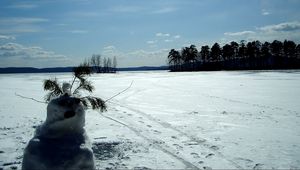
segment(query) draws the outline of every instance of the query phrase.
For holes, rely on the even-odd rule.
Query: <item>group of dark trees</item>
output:
[[[272,42],[265,42],[263,43],[257,40],[250,42],[242,41],[238,43],[234,41],[221,47],[217,42],[211,47],[207,45],[202,46],[200,52],[194,44],[189,47],[185,47],[178,51],[174,49],[171,49],[168,55],[168,61],[169,67],[171,71],[189,71],[212,70],[238,70],[265,69],[300,69],[300,44],[296,44],[294,41],[286,40],[283,42],[276,40]]]
[[[113,57],[113,59],[109,58],[105,58],[105,57],[102,59],[101,55],[97,54],[94,54],[87,62],[90,66],[91,67],[93,72],[96,73],[116,73],[117,69],[117,62],[116,57]]]

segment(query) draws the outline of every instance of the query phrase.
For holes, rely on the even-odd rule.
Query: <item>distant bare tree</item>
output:
[[[113,72],[116,72],[117,70],[117,61],[116,56],[114,56],[113,61],[113,66],[112,64],[113,70]]]
[[[107,58],[107,65],[106,63],[107,67],[107,71],[108,73],[112,72],[112,63],[111,58]]]
[[[103,70],[102,68],[103,73],[106,73],[108,69],[107,60],[107,58],[103,58]]]
[[[90,60],[90,64],[93,68],[94,71],[98,73],[100,73],[102,69],[101,62],[101,55],[98,54],[94,54],[94,56],[93,54]]]

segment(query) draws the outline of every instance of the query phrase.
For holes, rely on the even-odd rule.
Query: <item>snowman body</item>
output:
[[[67,170],[76,169],[80,170],[89,169],[95,169],[94,164],[94,158],[90,143],[84,129],[85,119],[85,111],[79,99],[71,97],[67,94],[58,98],[51,100],[47,107],[47,117],[44,123],[36,129],[34,137],[29,142],[24,152],[22,167],[23,170],[40,169],[38,170],[45,169]]]

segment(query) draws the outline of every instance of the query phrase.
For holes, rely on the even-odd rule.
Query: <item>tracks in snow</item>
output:
[[[161,145],[163,144],[158,144],[158,142],[148,137],[147,137],[140,132],[140,131],[135,128],[124,123],[116,119],[109,116],[103,115],[105,114],[100,113],[102,116],[106,118],[116,122],[126,127],[132,131],[138,136],[144,139],[150,143],[155,147],[165,153],[173,157],[184,164],[186,167],[186,169],[199,169],[198,167],[190,162],[179,156],[178,156],[166,148],[166,146]]]
[[[212,95],[206,93],[202,93],[199,95],[201,95],[208,98],[221,100],[232,103],[236,103],[250,106],[263,109],[267,109],[281,111],[285,111],[289,113],[294,114],[298,116],[300,116],[300,112],[295,110],[283,108],[284,107],[273,106],[261,104],[256,103],[252,103],[239,100],[232,99],[224,97],[223,97]],[[152,85],[158,86],[165,89],[177,91],[175,90],[180,90],[175,88],[170,89],[170,87],[168,86],[163,85],[159,84],[154,84]]]
[[[299,115],[300,113],[294,110],[286,109],[284,108],[271,106],[259,104],[251,103],[238,100],[235,100],[227,98],[216,96],[211,95],[203,93],[201,94],[206,97],[211,98],[222,100],[233,103],[237,103],[241,104],[248,105],[259,108],[266,109],[277,110],[282,111],[286,111],[293,114]]]
[[[112,120],[125,126],[131,130],[136,134],[151,143],[157,148],[180,161],[185,165],[187,169],[199,169],[198,165],[194,165],[196,164],[188,161],[183,157],[187,156],[185,152],[190,152],[190,155],[194,156],[194,158],[200,158],[199,154],[194,152],[205,150],[207,151],[206,156],[202,159],[210,159],[215,156],[219,159],[223,160],[223,162],[227,164],[232,168],[242,169],[242,167],[234,161],[227,158],[219,151],[217,147],[208,143],[206,139],[202,138],[196,137],[181,130],[177,128],[166,122],[157,119],[146,113],[126,105],[110,101],[111,103],[135,113],[141,116],[146,118],[154,123],[159,125],[163,129],[168,131],[172,131],[179,136],[183,137],[189,140],[191,144],[185,144],[186,146],[182,146],[182,141],[175,141],[178,143],[172,144],[180,149],[178,150],[173,148],[166,144],[165,145],[166,140],[162,143],[145,136],[149,134],[141,134],[144,133],[141,129],[137,130],[137,129],[133,127],[135,125],[128,125],[131,123],[124,123],[121,121],[111,117],[103,115],[105,117]],[[150,124],[146,126],[151,127]],[[198,161],[203,163],[204,162],[202,161]],[[176,140],[175,138],[171,140]],[[179,151],[182,150],[182,152]]]

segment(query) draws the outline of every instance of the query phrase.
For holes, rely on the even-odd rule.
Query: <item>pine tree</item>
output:
[[[106,105],[104,101],[100,98],[89,95],[87,96],[81,97],[81,91],[86,91],[90,93],[92,93],[95,89],[91,82],[87,80],[87,76],[88,76],[92,73],[92,69],[87,62],[86,62],[73,69],[73,79],[71,84],[65,82],[61,85],[57,80],[56,78],[54,79],[48,79],[44,81],[44,90],[49,92],[45,97],[46,102],[49,102],[52,98],[59,97],[65,95],[73,96],[81,101],[82,104],[87,108],[91,108],[95,110],[98,109],[101,111],[105,111],[106,109]],[[77,86],[75,89],[75,84],[77,84]],[[74,86],[74,90],[72,90],[73,88]]]

